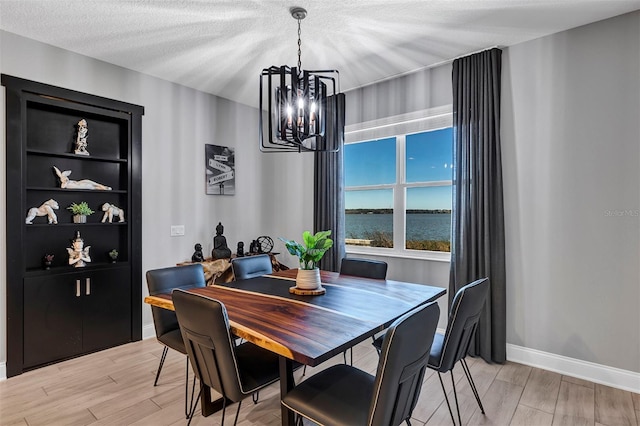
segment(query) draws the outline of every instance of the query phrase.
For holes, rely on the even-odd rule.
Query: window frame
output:
[[[391,189],[393,193],[393,248],[372,247],[349,245],[345,244],[347,253],[413,259],[450,262],[451,253],[434,251],[406,249],[406,213],[407,189],[421,187],[453,186],[453,180],[447,181],[406,182],[406,136],[413,134],[453,127],[453,117],[451,105],[420,111],[354,125],[347,126],[345,130],[345,145],[356,143],[368,142],[391,137],[396,137],[396,181],[392,184],[364,185],[344,187],[345,193],[349,191]]]

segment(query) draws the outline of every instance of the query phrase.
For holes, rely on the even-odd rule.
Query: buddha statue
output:
[[[204,257],[202,249],[202,245],[200,243],[196,243],[194,247],[194,252],[192,256],[192,262],[202,262],[204,261]]]
[[[226,238],[222,235],[224,230],[223,226],[220,221],[216,228],[216,235],[213,240],[212,259],[226,259],[231,258],[231,250],[228,248]]]

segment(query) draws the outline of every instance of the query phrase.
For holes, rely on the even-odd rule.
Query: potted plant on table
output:
[[[73,202],[67,209],[71,211],[73,215],[73,223],[86,223],[86,217],[94,213],[94,211],[88,206],[87,202],[84,201],[78,204]]]
[[[288,240],[281,238],[290,254],[298,257],[300,266],[296,280],[296,287],[305,290],[312,290],[320,288],[321,284],[318,263],[324,255],[333,245],[333,240],[330,238],[331,230],[317,232],[316,234],[312,234],[308,231],[303,232],[303,245],[293,240]]]

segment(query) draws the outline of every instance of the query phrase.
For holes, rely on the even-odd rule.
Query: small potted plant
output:
[[[50,269],[54,256],[53,254],[45,254],[43,258],[43,263],[46,270]]]
[[[115,263],[117,260],[119,253],[116,249],[112,249],[108,254],[111,259],[112,263]]]
[[[87,202],[84,201],[78,204],[73,202],[67,209],[71,211],[73,215],[73,223],[86,223],[86,217],[94,213],[94,211],[88,206]]]
[[[305,290],[312,290],[320,288],[321,284],[318,263],[324,255],[333,245],[333,240],[330,238],[331,230],[323,231],[312,234],[308,231],[303,232],[303,245],[293,240],[288,240],[281,238],[290,254],[298,257],[300,266],[296,280],[296,287]]]

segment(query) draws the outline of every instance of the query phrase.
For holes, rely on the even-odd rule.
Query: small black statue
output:
[[[244,244],[241,240],[237,245],[237,249],[236,256],[239,257],[244,257]]]
[[[204,256],[202,250],[202,246],[200,243],[196,243],[194,247],[195,250],[191,258],[192,262],[203,262],[204,260]]]
[[[228,248],[226,238],[222,235],[224,230],[223,226],[220,221],[216,228],[216,235],[213,240],[212,259],[226,259],[231,258],[231,250]]]

